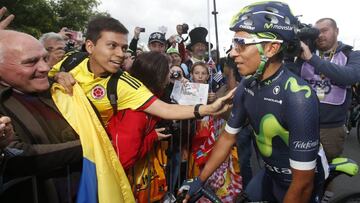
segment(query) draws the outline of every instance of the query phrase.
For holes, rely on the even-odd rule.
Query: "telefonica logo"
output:
[[[274,28],[272,29],[287,30],[291,30],[294,28],[291,26],[284,26],[276,25],[275,23],[275,25],[271,23],[265,23],[264,26],[265,29],[270,29]]]

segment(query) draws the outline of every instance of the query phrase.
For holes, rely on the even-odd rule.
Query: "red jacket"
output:
[[[129,109],[119,111],[116,115],[112,116],[108,123],[107,127],[107,131],[111,137],[113,145],[121,163],[125,171],[133,166],[134,166],[135,162],[146,155],[146,154],[152,147],[155,141],[157,141],[157,134],[155,130],[155,125],[160,119],[160,118],[152,116],[140,110],[147,108],[153,101],[148,101],[146,106],[136,111]]]

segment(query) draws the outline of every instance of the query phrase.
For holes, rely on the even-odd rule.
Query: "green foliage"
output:
[[[28,33],[38,38],[42,33],[51,32],[58,32],[63,27],[68,27],[69,29],[82,31],[83,32],[90,17],[99,14],[110,15],[106,13],[101,13],[96,10],[98,5],[100,4],[98,0],[1,0],[0,7],[5,6],[8,8],[9,12],[15,15],[15,20],[10,24],[10,28],[20,31]]]

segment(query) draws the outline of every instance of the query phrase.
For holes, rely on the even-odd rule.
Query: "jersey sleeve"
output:
[[[239,131],[240,132],[242,126],[243,126],[246,116],[245,109],[243,104],[244,90],[242,83],[237,87],[237,88],[234,99],[233,100],[233,107],[230,115],[228,119],[227,123],[225,127],[225,131],[230,134],[236,135]]]
[[[303,82],[304,85],[298,83],[296,79],[292,77],[291,82],[288,82],[285,88],[287,91],[286,98],[287,96],[287,102],[285,106],[285,119],[289,132],[289,145],[290,155],[289,159],[291,167],[298,170],[310,170],[316,168],[316,161],[320,143],[319,140],[319,116],[318,101],[316,96],[309,86]]]
[[[156,100],[156,97],[147,89],[145,85],[143,85],[140,81],[135,78],[131,76],[126,72],[124,72],[120,77],[118,83],[117,92],[118,90],[118,108],[119,110],[129,108],[133,110],[136,110],[140,108],[148,107],[153,102]]]

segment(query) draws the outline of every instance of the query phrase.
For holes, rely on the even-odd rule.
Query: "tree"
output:
[[[98,5],[100,4],[98,0],[1,0],[0,7],[5,6],[8,8],[9,12],[16,16],[14,20],[10,25],[10,28],[30,34],[37,38],[43,33],[50,32],[58,32],[63,27],[67,27],[71,29],[83,31],[90,17],[99,14],[110,15],[106,13],[101,13],[96,10]]]

